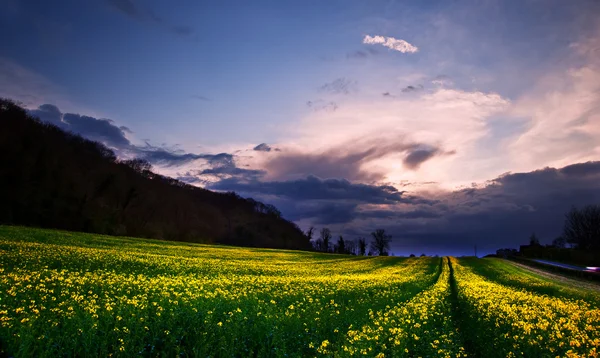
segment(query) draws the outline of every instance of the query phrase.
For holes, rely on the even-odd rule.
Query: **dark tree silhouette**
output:
[[[322,228],[320,232],[320,239],[322,243],[322,246],[321,251],[325,252],[329,252],[330,250],[330,242],[332,235],[331,236],[331,231],[327,228]]]
[[[312,226],[307,230],[306,235],[309,241],[312,241],[314,232],[314,227]]]
[[[534,246],[541,246],[539,240],[536,235],[537,234],[533,233],[532,234],[529,239],[529,245]]]
[[[371,243],[371,249],[380,256],[388,256],[389,246],[393,236],[386,234],[384,229],[377,229],[376,231],[371,233],[373,240]]]
[[[358,247],[359,255],[361,256],[365,256],[367,247],[366,239],[361,237],[361,238],[358,239]]]
[[[340,235],[337,242],[335,252],[342,254],[347,254],[345,242],[342,235]]]
[[[251,199],[245,199],[234,193],[218,193],[189,185],[174,179],[153,173],[149,163],[139,159],[119,161],[113,152],[103,145],[64,131],[53,125],[44,123],[28,115],[26,111],[10,100],[0,99],[0,223],[44,227],[107,234],[184,241],[295,249],[310,249],[310,241],[295,224],[284,219],[276,208]]]
[[[357,255],[357,243],[353,240],[346,240],[344,241],[345,243],[346,253],[352,255]]]
[[[566,248],[566,241],[564,237],[563,236],[559,236],[552,241],[552,246],[556,248]]]
[[[572,245],[576,248],[586,250],[591,249],[596,250],[600,249],[600,205],[588,205],[581,209],[578,209],[574,207],[566,214],[566,217],[562,236],[565,238],[566,242]]]

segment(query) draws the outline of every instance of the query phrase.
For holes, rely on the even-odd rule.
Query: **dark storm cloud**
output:
[[[526,173],[506,174],[488,182],[485,187],[464,189],[447,194],[435,196],[440,201],[429,208],[432,214],[430,219],[424,218],[418,220],[402,219],[392,222],[388,217],[398,217],[397,213],[385,215],[385,212],[377,213],[360,225],[373,226],[383,226],[397,237],[396,245],[419,245],[425,243],[440,250],[459,247],[467,253],[476,244],[481,253],[490,252],[502,247],[516,247],[527,242],[528,237],[533,231],[540,237],[543,244],[549,243],[560,234],[564,223],[564,215],[572,206],[581,207],[585,205],[600,203],[600,162],[588,162],[571,165],[560,169],[548,168]]]
[[[222,190],[231,190],[243,192],[254,192],[269,195],[280,196],[296,200],[338,200],[377,203],[409,202],[413,199],[403,197],[403,193],[391,186],[381,186],[353,183],[344,179],[321,179],[315,176],[309,176],[303,179],[288,181],[258,182],[240,182],[236,179],[232,180],[225,180],[211,185],[211,188]]]
[[[67,113],[63,115],[63,122],[67,124],[69,130],[75,133],[83,135],[91,139],[106,143],[109,147],[122,147],[130,144],[122,129],[114,125],[112,121],[105,119],[97,119],[93,117],[79,115],[77,114]]]
[[[117,127],[112,120],[106,119],[102,119],[70,113],[62,113],[56,106],[48,104],[43,104],[34,110],[30,110],[29,114],[41,120],[55,125],[62,129],[82,136],[89,139],[103,143],[112,148],[123,148],[127,147],[131,144],[125,135],[126,131],[131,132],[127,127]]]

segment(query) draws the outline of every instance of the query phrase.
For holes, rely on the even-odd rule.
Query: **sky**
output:
[[[572,207],[600,203],[600,2],[592,0],[464,1],[196,1],[120,0],[60,1],[0,0],[0,32],[6,34],[0,52],[0,96],[16,100],[42,120],[108,145],[121,158],[141,157],[152,163],[155,171],[212,190],[231,191],[275,205],[302,229],[327,227],[347,239],[366,237],[378,227],[393,235],[393,254],[472,254],[476,245],[479,255],[525,243],[534,231],[543,243],[549,243],[561,233],[565,212]]]

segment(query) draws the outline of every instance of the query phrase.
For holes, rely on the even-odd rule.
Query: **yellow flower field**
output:
[[[267,357],[314,356],[422,357],[509,356],[596,356],[600,341],[600,312],[585,298],[542,295],[528,288],[518,289],[474,273],[473,265],[487,260],[463,261],[452,258],[426,258],[361,257],[303,252],[199,245],[24,228],[0,226],[0,348],[2,354],[18,357],[93,356]]]

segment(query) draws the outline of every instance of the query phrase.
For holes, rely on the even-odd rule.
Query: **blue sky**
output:
[[[282,206],[284,214],[306,227],[312,224],[329,225],[341,232],[356,233],[370,225],[383,225],[402,233],[433,217],[386,220],[382,212],[421,212],[423,201],[417,210],[393,199],[391,204],[372,197],[343,203],[337,198],[305,200],[267,187],[288,188],[284,183],[314,183],[313,177],[333,186],[332,179],[379,188],[390,186],[409,195],[450,202],[455,214],[461,206],[448,198],[466,188],[485,190],[485,183],[508,172],[530,172],[548,167],[558,168],[599,159],[600,151],[599,82],[600,76],[599,32],[600,4],[596,1],[260,1],[179,2],[130,0],[48,1],[4,0],[0,14],[0,31],[8,36],[0,49],[0,95],[20,101],[34,112],[43,103],[56,106],[59,117],[46,118],[68,128],[66,112],[89,116],[85,123],[109,117],[95,127],[71,126],[71,130],[110,145],[122,156],[147,156],[159,172],[218,190],[243,189],[245,194]],[[387,38],[413,46],[416,51],[402,51],[384,46]],[[325,210],[341,214],[326,223],[317,215]],[[228,153],[227,162],[209,159],[217,153]],[[555,218],[574,202],[556,206]],[[271,151],[252,150],[259,143],[267,143]],[[168,161],[188,152],[187,160]],[[384,40],[371,43],[365,39],[379,36]],[[533,223],[523,230],[542,230]],[[549,241],[557,228],[547,232]],[[523,202],[522,208],[536,207]],[[38,111],[40,118],[50,114]]]

